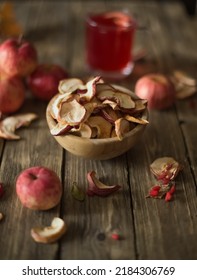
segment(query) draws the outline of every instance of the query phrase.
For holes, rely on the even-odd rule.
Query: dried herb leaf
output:
[[[79,201],[84,201],[85,197],[85,194],[83,190],[79,187],[78,186],[76,182],[73,182],[71,190],[71,193],[74,198]]]

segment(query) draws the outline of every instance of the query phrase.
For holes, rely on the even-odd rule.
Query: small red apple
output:
[[[21,78],[17,77],[18,76],[13,77],[9,77],[4,74],[0,73],[0,112],[4,114],[8,114],[13,113],[18,110],[22,106],[25,99],[25,88]]]
[[[6,39],[0,46],[0,70],[5,72],[6,74],[10,76],[14,76],[16,75],[24,77],[29,75],[33,72],[36,67],[37,63],[37,52],[34,46],[30,42],[22,40],[12,39]]]
[[[41,64],[39,65],[38,65],[34,72],[28,77],[27,82],[28,85],[34,96],[38,98],[43,100],[48,101],[56,94],[58,93],[58,86],[60,81],[68,77],[68,75],[66,71],[60,66],[53,64]]]
[[[35,166],[24,170],[19,175],[16,181],[16,192],[22,204],[26,207],[35,210],[47,210],[52,208],[56,206],[60,201],[62,194],[62,187],[60,179],[54,171],[46,167],[40,166]]]
[[[150,73],[152,74],[147,74],[143,76],[136,82],[135,89],[135,94],[142,99],[147,99],[148,101],[148,108],[151,109],[156,109],[160,110],[165,109],[173,105],[176,96],[176,92],[173,84],[168,77],[162,74],[158,73]]]

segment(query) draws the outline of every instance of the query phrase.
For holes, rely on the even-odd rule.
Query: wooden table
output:
[[[4,215],[4,219],[0,223],[0,259],[127,259],[197,259],[197,151],[196,147],[197,139],[197,94],[187,99],[176,101],[175,107],[162,111],[150,111],[150,121],[141,140],[127,153],[113,160],[99,161],[81,159],[68,153],[60,147],[50,134],[45,117],[46,103],[32,98],[27,98],[26,102],[20,112],[36,112],[40,118],[27,128],[23,128],[17,131],[22,139],[18,141],[10,141],[0,140],[1,164],[0,171],[0,180],[4,185],[6,193],[0,201],[0,210]],[[102,8],[117,9],[126,8],[135,15],[141,25],[147,28],[143,31],[138,31],[136,35],[135,49],[146,48],[148,55],[145,60],[137,62],[133,74],[119,83],[133,90],[137,78],[148,72],[161,72],[169,75],[175,69],[184,70],[196,78],[197,54],[197,23],[196,18],[189,18],[184,9],[178,2],[166,3],[143,1],[25,1],[15,1],[14,7],[17,18],[23,26],[25,38],[34,42],[38,52],[40,62],[48,62],[60,64],[67,69],[72,77],[87,77],[84,61],[84,19],[87,12],[98,10]],[[16,196],[15,187],[15,181],[18,174],[26,168],[38,165],[47,166],[55,171],[62,180],[64,190],[60,206],[48,211],[33,211],[23,207]],[[172,201],[168,203],[164,200],[145,198],[149,190],[155,183],[155,179],[149,168],[152,161],[162,156],[172,156],[184,166],[176,180],[177,190]],[[85,190],[87,186],[86,173],[93,169],[105,183],[112,184],[118,183],[122,186],[121,190],[105,198],[95,196],[86,198],[84,202],[76,201],[71,194],[72,182],[76,181]],[[50,225],[51,219],[56,216],[63,218],[68,226],[68,230],[62,239],[52,245],[46,245],[35,243],[30,235],[31,228],[39,225]],[[118,230],[122,238],[118,241],[110,237],[113,230]]]

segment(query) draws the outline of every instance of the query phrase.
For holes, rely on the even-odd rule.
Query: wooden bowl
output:
[[[99,139],[89,139],[69,134],[65,135],[57,136],[53,136],[58,143],[65,149],[69,152],[77,156],[82,157],[87,159],[104,160],[110,159],[118,156],[123,154],[133,147],[137,143],[141,137],[145,129],[146,125],[137,124],[135,128],[127,133],[122,140],[119,140],[118,137]],[[50,108],[53,101],[52,99],[48,105],[46,111],[46,119],[50,130],[55,126],[56,122],[52,117],[50,113]],[[127,89],[113,84],[114,87],[123,91],[131,95],[133,98],[138,99],[134,94],[134,93]],[[146,109],[143,113],[142,117],[145,119],[148,119],[148,110]]]

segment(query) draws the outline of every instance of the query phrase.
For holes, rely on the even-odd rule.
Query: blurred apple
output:
[[[67,73],[61,66],[53,64],[42,64],[38,65],[34,72],[27,78],[27,84],[33,95],[38,98],[43,100],[48,101],[56,94],[58,93],[58,87],[60,80],[62,80],[68,77]]]
[[[30,75],[33,72],[37,65],[37,52],[33,45],[30,42],[22,40],[12,39],[6,39],[0,46],[0,70],[4,72],[9,76],[13,76],[17,75],[23,77]]]
[[[47,210],[52,208],[56,206],[60,201],[62,194],[62,185],[60,180],[56,173],[52,170],[46,167],[42,166],[33,166],[22,171],[17,178],[16,183],[16,192],[21,202],[25,207],[36,210]]]
[[[160,110],[165,109],[170,107],[174,104],[176,92],[173,84],[169,78],[165,75],[160,73],[151,73],[145,75],[138,79],[135,85],[135,94],[142,99],[146,99],[148,102],[148,108],[151,109],[155,109]]]
[[[25,88],[21,78],[16,76],[14,77],[9,77],[6,75],[2,73],[0,73],[0,112],[4,114],[7,114],[12,113],[18,110],[22,105],[24,101],[25,97]]]

